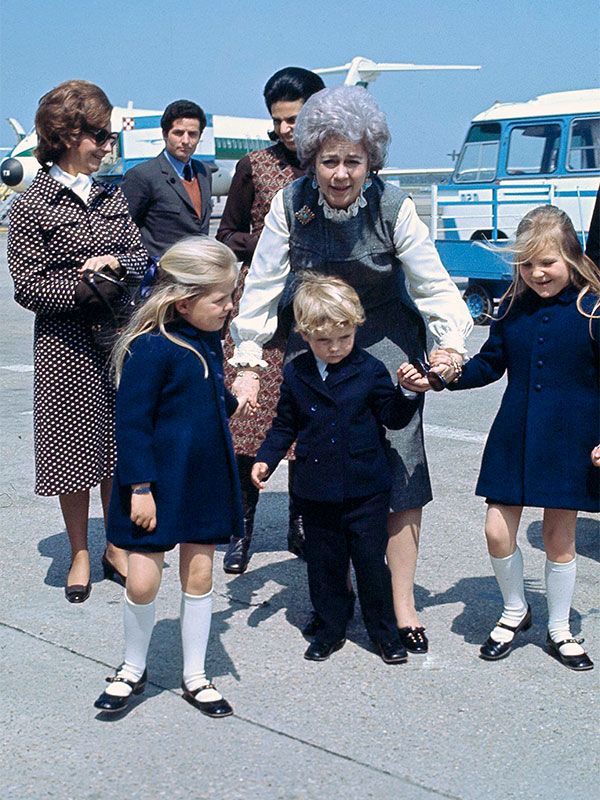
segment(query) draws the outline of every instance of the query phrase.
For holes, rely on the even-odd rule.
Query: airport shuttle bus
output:
[[[542,204],[553,204],[563,209],[571,218],[584,246],[600,181],[600,90],[593,89],[546,94],[524,103],[497,103],[473,119],[449,183],[432,186],[431,233],[444,264],[452,276],[469,278],[464,297],[476,323],[486,324],[494,308],[494,300],[504,292],[511,278],[510,263],[485,247],[486,242],[497,244],[513,237],[518,223],[525,213]]]

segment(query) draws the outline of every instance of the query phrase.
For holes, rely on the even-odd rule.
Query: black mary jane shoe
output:
[[[310,644],[304,654],[305,659],[318,662],[326,660],[335,652],[339,650],[344,646],[346,639],[345,638],[333,643],[326,642],[316,639]]]
[[[183,681],[181,685],[183,695],[183,699],[199,710],[202,713],[212,718],[221,718],[233,715],[233,710],[230,704],[222,696],[220,700],[203,701],[197,698],[202,691],[209,689],[217,691],[215,687],[211,682],[195,690],[189,690]]]
[[[575,643],[581,645],[584,639],[567,638],[559,642],[555,642],[548,633],[546,643],[547,652],[565,666],[570,669],[577,671],[584,671],[593,669],[594,665],[592,661],[586,653],[574,655],[565,655],[561,653],[560,647],[566,644]]]
[[[425,633],[424,627],[415,627],[406,626],[397,629],[402,643],[408,652],[415,654],[426,654],[428,651],[428,639]]]
[[[66,585],[64,590],[67,601],[71,603],[83,603],[89,598],[92,587],[91,581],[88,581],[87,585]]]
[[[528,604],[526,615],[516,627],[513,627],[501,622],[496,623],[496,627],[500,627],[513,632],[513,636],[511,640],[507,642],[499,642],[495,640],[490,636],[481,647],[479,657],[484,660],[493,661],[499,660],[509,655],[513,648],[517,636],[520,632],[528,630],[532,624],[531,607]]]
[[[94,703],[94,707],[105,713],[115,713],[124,710],[128,705],[133,695],[141,694],[145,689],[147,681],[147,670],[145,670],[142,676],[137,682],[129,680],[119,674],[122,668],[122,666],[117,669],[115,675],[106,678],[107,683],[121,682],[130,686],[132,690],[130,694],[125,696],[119,696],[110,694],[103,692]]]
[[[126,577],[108,560],[106,550],[105,550],[102,556],[101,562],[104,576],[105,579],[111,580],[119,585],[125,587],[126,583]]]
[[[407,649],[398,638],[398,641],[390,642],[378,642],[377,647],[379,654],[384,662],[387,664],[396,664],[405,663],[408,659]]]

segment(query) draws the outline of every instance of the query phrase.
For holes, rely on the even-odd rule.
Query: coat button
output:
[[[318,458],[314,458],[313,461],[315,463],[319,463],[319,459]]]
[[[539,336],[537,341],[538,341],[539,344],[543,344],[545,341],[544,337],[543,336]]]
[[[330,440],[331,443],[334,444],[336,443],[336,439],[332,437]]]
[[[550,319],[551,318],[547,315],[544,315],[542,318],[542,322],[544,323],[548,323]]]
[[[317,410],[317,406],[315,405],[311,405],[310,407],[310,411],[312,412],[316,412]]]
[[[538,384],[537,383],[534,387],[534,388],[536,392],[540,392],[542,389],[542,385]]]
[[[544,362],[542,361],[544,360],[538,360],[537,363],[537,367],[539,368],[543,367]]]

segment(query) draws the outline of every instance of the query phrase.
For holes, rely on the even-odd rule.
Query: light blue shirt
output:
[[[177,173],[180,179],[184,180],[184,167],[191,164],[192,159],[190,158],[185,164],[175,158],[165,149],[163,152],[165,156],[169,162],[173,167]],[[192,176],[193,174],[193,166],[192,169]]]

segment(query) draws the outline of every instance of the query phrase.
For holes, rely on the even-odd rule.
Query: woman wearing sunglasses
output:
[[[124,196],[115,186],[104,184],[91,177],[114,144],[117,135],[110,130],[111,104],[102,89],[85,81],[74,80],[63,83],[42,97],[34,120],[39,141],[35,154],[42,167],[29,189],[12,204],[8,240],[8,264],[14,282],[16,302],[35,313],[34,342],[34,436],[37,495],[58,495],[71,549],[71,561],[65,588],[66,599],[73,603],[85,602],[91,591],[90,564],[87,540],[90,489],[98,484],[106,517],[115,460],[113,425],[114,390],[106,364],[106,357],[94,342],[89,326],[76,307],[75,290],[84,270],[98,270],[107,265],[119,276],[142,276],[148,258],[137,228],[130,218]],[[109,546],[103,557],[105,574],[122,578],[126,570],[126,553]]]

